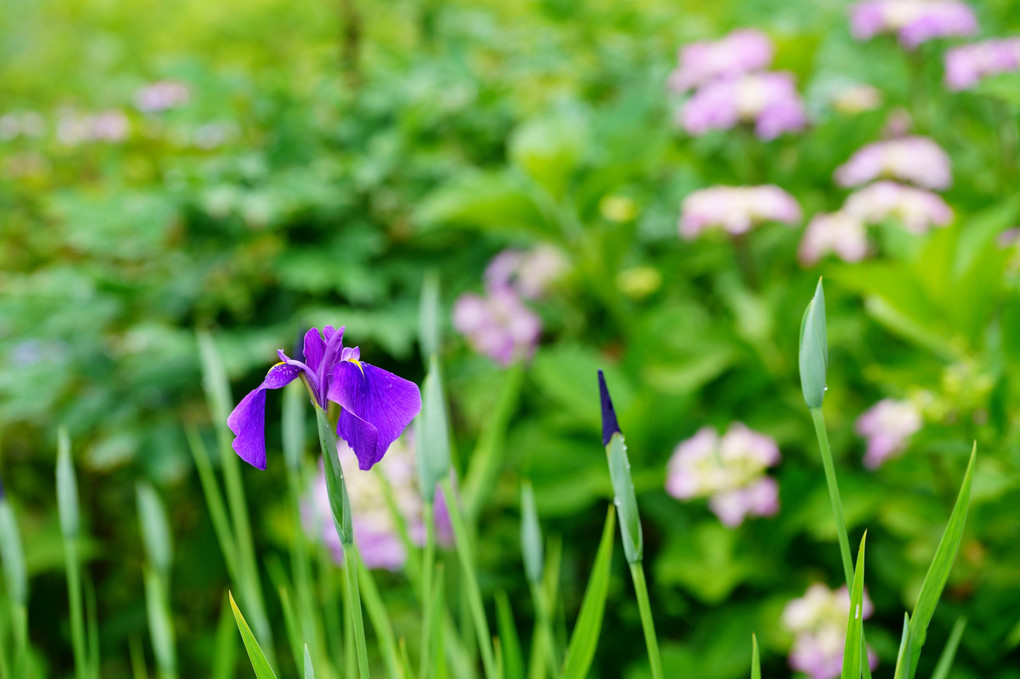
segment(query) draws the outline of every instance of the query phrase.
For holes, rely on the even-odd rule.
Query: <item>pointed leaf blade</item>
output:
[[[276,676],[259,644],[236,604],[231,593],[229,597],[230,603],[239,632],[255,673],[257,679],[276,679]]]

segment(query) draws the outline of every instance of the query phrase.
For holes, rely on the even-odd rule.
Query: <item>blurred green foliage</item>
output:
[[[144,547],[133,518],[135,480],[153,482],[166,500],[174,546],[172,602],[183,676],[200,676],[209,668],[226,578],[184,437],[185,425],[213,435],[202,396],[195,328],[213,330],[238,395],[257,384],[276,347],[290,348],[308,325],[341,324],[370,360],[418,380],[417,303],[425,269],[441,271],[445,310],[459,292],[477,289],[488,257],[509,245],[556,244],[571,257],[572,274],[539,308],[545,329],[513,419],[498,484],[481,512],[480,584],[528,600],[517,538],[519,483],[530,477],[545,534],[563,535],[563,616],[577,613],[611,488],[600,446],[596,370],[604,367],[611,382],[642,510],[650,588],[667,676],[738,677],[750,666],[749,633],[758,630],[765,676],[781,676],[790,639],[778,622],[782,607],[814,581],[841,582],[835,535],[811,425],[801,397],[796,359],[799,318],[820,274],[827,278],[830,359],[826,408],[852,542],[869,528],[868,590],[878,612],[865,629],[886,668],[894,662],[903,609],[911,608],[945,523],[973,440],[980,450],[970,516],[959,559],[928,636],[933,648],[943,644],[958,614],[969,618],[952,676],[1018,678],[1020,536],[1020,257],[995,239],[1020,221],[1017,81],[997,78],[975,93],[949,94],[941,84],[941,46],[905,53],[891,41],[853,42],[844,4],[786,1],[714,3],[592,0],[361,2],[354,25],[338,3],[239,2],[117,3],[101,0],[13,0],[0,17],[0,113],[35,111],[46,121],[44,134],[0,141],[0,423],[3,483],[18,509],[31,585],[31,639],[54,677],[71,669],[60,543],[52,474],[58,423],[69,427],[79,462],[84,560],[92,573],[102,630],[103,677],[129,677],[128,646],[145,638]],[[796,196],[808,215],[835,208],[842,199],[831,172],[861,145],[879,138],[890,113],[902,108],[951,154],[955,183],[946,195],[957,216],[952,227],[907,241],[893,226],[881,232],[883,256],[857,265],[829,263],[805,272],[795,261],[801,230],[769,225],[750,235],[744,259],[722,238],[682,243],[675,232],[680,202],[691,190],[714,184],[775,183]],[[675,130],[664,84],[679,45],[747,25],[767,31],[777,44],[777,66],[795,73],[815,122],[806,133],[763,144],[742,131],[691,139]],[[777,439],[782,513],[729,531],[701,503],[681,504],[664,493],[665,463],[676,444],[706,424],[724,427],[736,419]],[[447,333],[443,356],[461,467],[498,396],[499,369]],[[923,401],[926,424],[904,455],[874,472],[862,470],[853,419],[884,395]],[[638,613],[618,558],[594,671],[599,677],[647,676]],[[297,539],[283,514],[283,476],[245,469],[260,555],[270,559]],[[70,111],[124,110],[130,131],[122,142],[61,143],[55,130]],[[137,88],[166,77],[190,84],[188,104],[162,113],[142,113],[131,102]],[[884,94],[880,109],[849,116],[826,107],[828,94],[845,82],[870,82]],[[994,0],[975,6],[987,36],[1020,30],[1012,2]],[[392,614],[399,635],[416,638],[415,610]],[[404,579],[385,575],[387,604],[399,610]],[[269,418],[270,455],[280,458],[279,426]],[[921,659],[921,677],[932,671],[935,652]]]

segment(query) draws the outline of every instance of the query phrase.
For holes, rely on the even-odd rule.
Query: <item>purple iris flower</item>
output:
[[[343,327],[326,326],[321,334],[317,328],[308,329],[303,341],[304,362],[288,358],[281,349],[277,352],[282,361],[271,368],[263,382],[239,403],[228,418],[228,426],[235,435],[233,448],[243,460],[260,469],[266,469],[264,430],[266,390],[281,388],[299,377],[304,379],[317,405],[326,410],[330,401],[341,405],[337,434],[348,443],[355,453],[361,470],[368,470],[381,459],[389,447],[400,435],[421,409],[421,398],[418,386],[389,372],[361,361],[359,347],[348,348],[342,345]]]

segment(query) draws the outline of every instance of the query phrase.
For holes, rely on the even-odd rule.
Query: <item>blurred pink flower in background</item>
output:
[[[841,676],[847,624],[850,606],[850,599],[846,585],[834,591],[819,582],[810,586],[803,597],[789,601],[782,614],[783,625],[796,637],[788,659],[793,670],[806,673],[811,679],[834,679]],[[874,607],[865,590],[862,607],[862,615],[865,620],[873,614]],[[877,665],[877,657],[869,647],[868,652],[869,664],[873,670]]]
[[[774,440],[737,422],[732,424],[722,438],[713,427],[704,427],[693,436],[678,445],[667,465],[666,491],[675,498],[685,500],[701,497],[709,497],[709,507],[725,526],[735,527],[740,525],[746,516],[773,516],[779,509],[778,486],[775,480],[765,475],[765,469],[780,462],[780,452]]]
[[[485,296],[470,293],[459,296],[453,308],[453,323],[456,330],[463,335],[474,350],[488,356],[503,366],[508,366],[518,360],[525,360],[531,357],[538,342],[541,331],[541,322],[538,316],[524,304],[519,295],[511,289],[503,287],[489,290]]]
[[[525,251],[510,249],[503,251],[491,260],[485,271],[484,277],[487,289],[509,288],[527,299],[536,299],[542,296],[550,286],[567,271],[569,264],[564,255],[555,247],[548,245],[542,245],[530,251]]]
[[[721,78],[730,78],[741,74],[766,68],[771,63],[773,56],[773,46],[768,36],[758,30],[739,29],[715,41],[701,41],[682,46],[679,55],[679,66],[669,75],[668,86],[674,91],[681,94],[689,90]]]
[[[38,137],[44,135],[46,128],[45,120],[39,113],[32,111],[22,111],[18,112],[11,112],[0,116],[0,140],[9,140],[21,137]]]
[[[684,102],[678,113],[678,122],[690,135],[699,136],[713,130],[723,130],[731,128],[742,122],[754,124],[756,135],[763,140],[771,140],[786,132],[799,131],[807,125],[807,119],[804,104],[796,88],[792,74],[783,72],[748,73],[734,78],[718,80],[703,86]]]
[[[885,177],[906,181],[928,189],[946,189],[952,181],[949,157],[939,145],[928,137],[908,137],[872,143],[856,151],[850,159],[835,171],[836,182],[843,187],[858,186],[878,178]]]
[[[72,109],[62,109],[58,115],[56,132],[58,141],[66,145],[75,145],[88,142],[103,142],[116,143],[126,139],[130,131],[130,123],[126,115],[121,110],[109,110],[94,114],[85,114]]]
[[[851,29],[855,38],[863,40],[884,33],[897,33],[901,44],[908,49],[912,49],[929,40],[940,37],[973,35],[978,29],[977,20],[970,6],[957,0],[866,0],[854,4],[851,10]]]
[[[802,216],[799,204],[789,193],[774,185],[738,187],[717,186],[694,191],[684,199],[679,224],[680,235],[686,239],[693,239],[707,229],[721,229],[735,235],[746,233],[755,225],[764,222],[777,222],[792,224],[799,222]]]
[[[901,222],[908,231],[917,234],[926,233],[932,226],[944,226],[950,223],[953,217],[952,210],[940,196],[929,191],[899,184],[889,181],[881,181],[870,185],[850,195],[844,203],[843,211],[868,224],[874,224],[893,219]]]
[[[819,214],[812,218],[806,229],[798,250],[798,257],[803,265],[812,265],[818,262],[828,253],[833,253],[846,262],[855,262],[863,260],[867,253],[867,226],[858,218],[845,212],[838,212]]]
[[[423,503],[418,486],[413,431],[409,428],[391,447],[383,459],[371,471],[360,471],[353,451],[345,441],[338,439],[338,453],[344,473],[350,499],[355,543],[367,568],[397,571],[406,563],[407,554],[399,533],[396,521],[386,500],[384,482],[390,486],[395,504],[406,524],[410,538],[417,545],[424,545],[426,532],[423,520]],[[333,521],[323,466],[320,460],[320,471],[302,502],[302,519],[305,530],[313,540],[319,540],[328,547],[337,563],[343,564],[343,552]],[[434,518],[437,541],[445,545],[452,541],[452,530],[443,493],[436,492]]]
[[[167,80],[155,82],[141,88],[135,92],[135,104],[140,111],[151,113],[160,112],[186,104],[190,100],[191,92],[189,86],[181,82]]]
[[[965,90],[973,87],[984,77],[995,74],[1020,70],[1020,37],[991,40],[958,47],[948,50],[945,56],[945,81],[950,90]]]
[[[856,432],[867,440],[867,447],[863,462],[866,468],[875,469],[888,459],[902,452],[911,436],[921,429],[923,423],[921,413],[911,402],[891,399],[882,399],[859,417],[855,426]]]

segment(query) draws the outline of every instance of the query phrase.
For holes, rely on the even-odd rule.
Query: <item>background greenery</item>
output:
[[[797,324],[819,274],[827,277],[830,365],[826,408],[853,543],[868,527],[868,589],[877,609],[867,634],[886,667],[948,515],[973,439],[980,450],[970,517],[959,559],[928,638],[941,645],[958,614],[970,617],[953,677],[1020,677],[1020,513],[1020,306],[1017,253],[994,240],[1020,218],[1016,79],[998,78],[978,91],[952,95],[943,88],[940,45],[906,53],[892,41],[853,42],[843,3],[771,2],[448,1],[119,3],[99,0],[13,0],[0,18],[0,112],[38,110],[51,130],[61,107],[126,110],[132,131],[123,143],[59,144],[52,134],[0,143],[0,414],[3,484],[17,510],[31,579],[30,639],[52,676],[68,676],[72,664],[53,473],[57,424],[67,424],[79,473],[87,561],[101,620],[102,677],[127,677],[129,642],[145,640],[144,554],[134,509],[136,480],[152,481],[167,502],[175,544],[172,603],[183,676],[203,676],[210,665],[227,578],[183,432],[196,425],[212,445],[214,433],[202,391],[195,328],[213,331],[239,396],[257,383],[277,347],[290,347],[309,324],[341,323],[369,361],[420,382],[416,306],[425,269],[441,271],[445,309],[462,291],[477,290],[488,258],[508,245],[558,244],[571,259],[571,275],[539,308],[545,328],[508,431],[498,482],[478,517],[481,586],[527,601],[518,542],[518,482],[531,478],[545,533],[563,536],[563,612],[573,619],[596,547],[610,486],[600,442],[595,369],[605,368],[627,439],[645,527],[650,588],[668,676],[742,677],[750,661],[749,631],[757,629],[768,676],[784,676],[790,639],[778,623],[783,606],[815,580],[838,586],[842,576],[813,432],[800,394],[796,362]],[[861,145],[879,138],[891,111],[902,108],[951,154],[955,183],[945,196],[957,214],[953,226],[913,240],[885,231],[881,258],[804,270],[795,261],[801,230],[769,225],[752,234],[744,262],[723,238],[684,243],[675,235],[680,202],[691,190],[714,184],[777,183],[798,198],[808,216],[840,204],[831,172]],[[815,122],[807,132],[763,144],[742,130],[692,139],[675,130],[665,80],[681,43],[719,36],[735,27],[761,27],[777,42],[777,67],[794,72]],[[701,503],[681,504],[664,493],[665,463],[676,444],[707,423],[724,427],[736,419],[779,440],[782,513],[729,531]],[[508,374],[449,332],[443,353],[461,470]],[[873,473],[863,469],[853,419],[882,396],[922,396],[927,423],[904,455]],[[260,559],[279,558],[297,538],[287,520],[278,424],[269,416],[270,470],[243,469]],[[638,615],[619,555],[597,661],[598,677],[646,676]],[[131,109],[134,90],[161,77],[186,81],[194,88],[189,105],[153,117]],[[874,84],[885,97],[881,108],[849,117],[826,107],[828,91],[849,80]],[[417,613],[401,574],[378,576],[398,633],[415,639]],[[974,4],[986,36],[1020,30],[1020,18],[1008,0]],[[223,136],[214,149],[196,144],[204,129]]]

